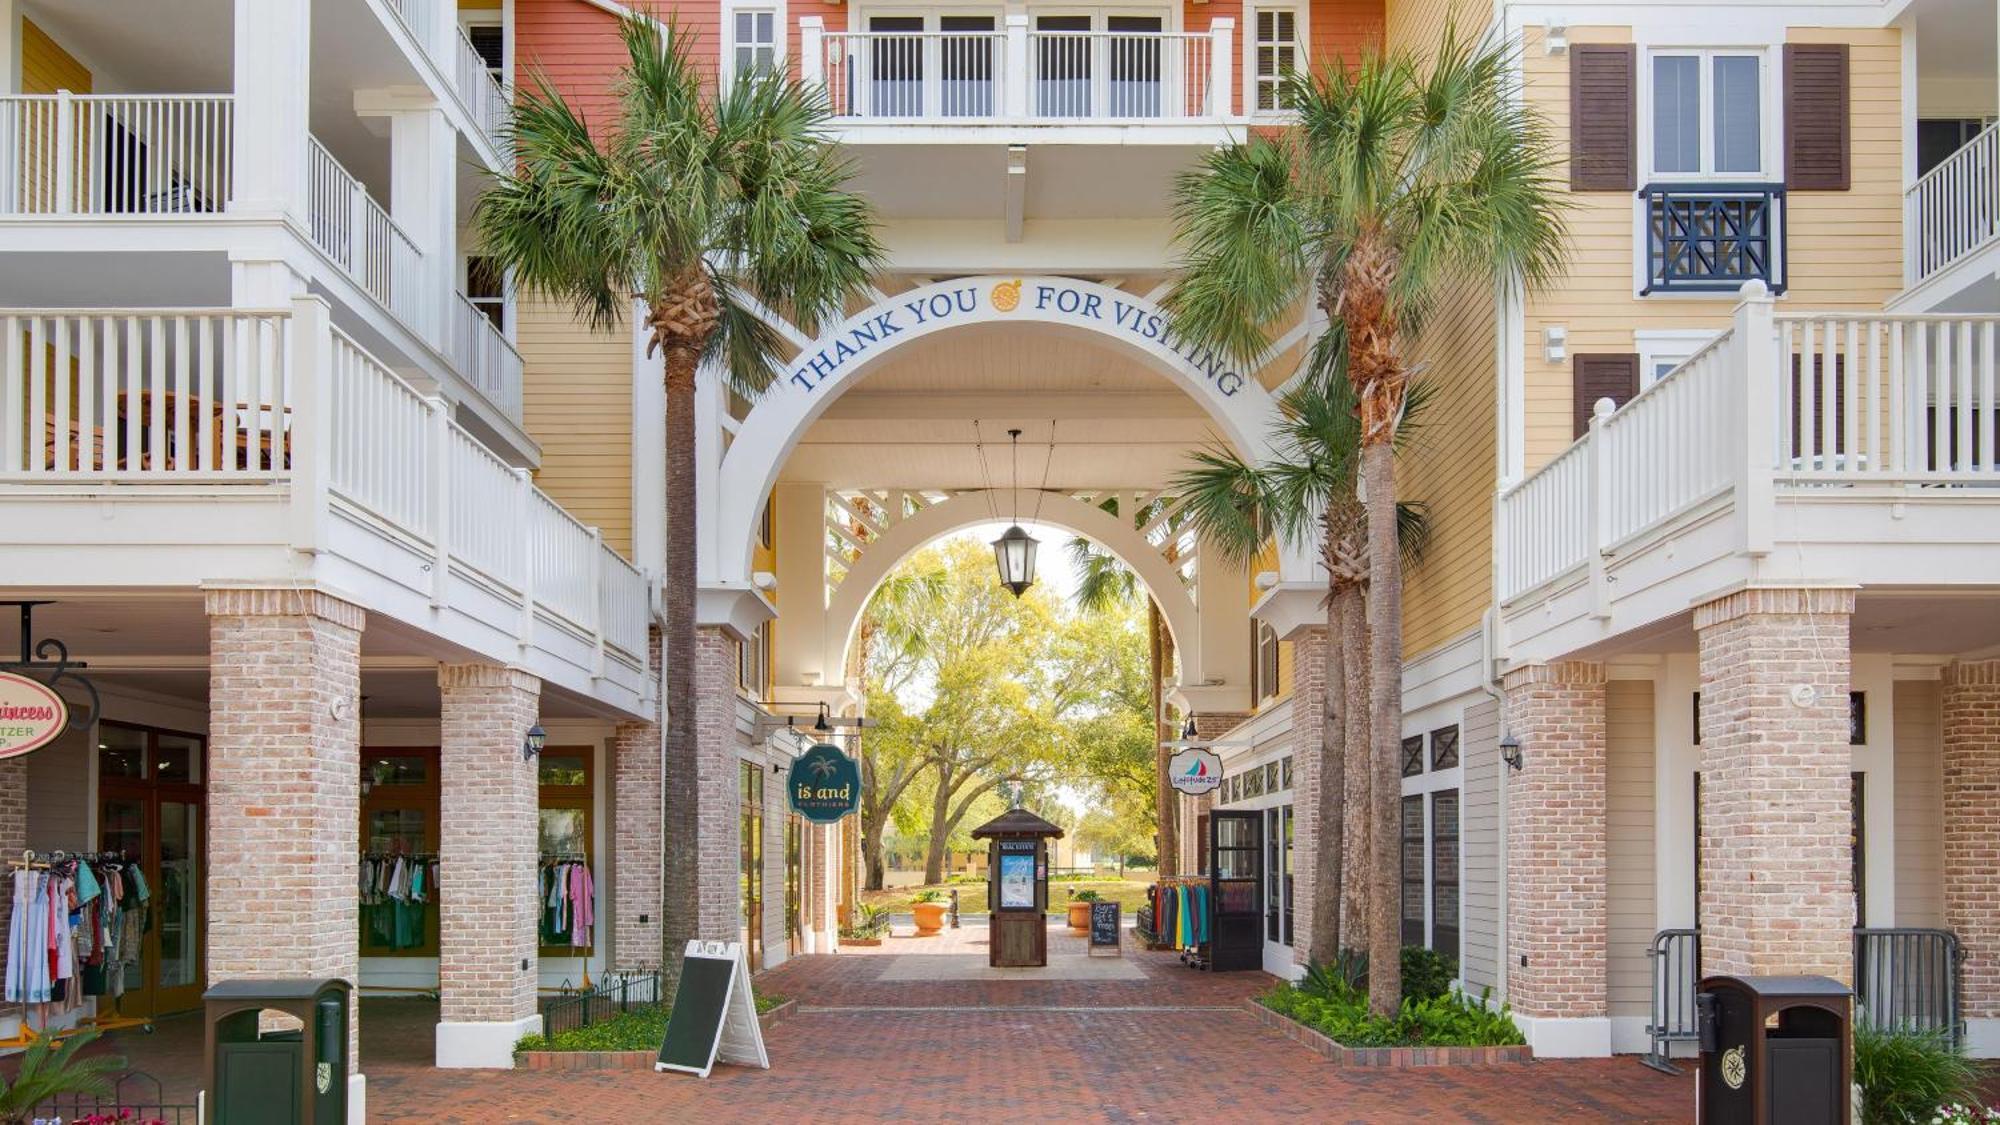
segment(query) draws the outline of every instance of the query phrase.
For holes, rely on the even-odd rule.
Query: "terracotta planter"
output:
[[[1067,908],[1067,924],[1072,931],[1079,934],[1087,933],[1090,925],[1090,916],[1092,903],[1088,901],[1072,901]]]
[[[942,929],[946,910],[946,904],[934,902],[921,902],[913,904],[912,909],[918,936],[928,936],[937,934]]]

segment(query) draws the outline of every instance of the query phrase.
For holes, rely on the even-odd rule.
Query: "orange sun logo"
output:
[[[996,284],[992,289],[990,297],[992,305],[996,310],[1004,313],[1013,311],[1019,306],[1022,282],[1017,279]]]

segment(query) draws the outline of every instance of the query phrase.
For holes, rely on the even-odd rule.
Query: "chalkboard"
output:
[[[1118,948],[1121,942],[1121,907],[1116,901],[1098,901],[1091,904],[1090,917],[1089,946],[1093,948],[1107,947]]]
[[[675,993],[663,1044],[655,1068],[684,1070],[705,1076],[713,1065],[736,969],[735,958],[688,955],[685,959],[682,973]]]

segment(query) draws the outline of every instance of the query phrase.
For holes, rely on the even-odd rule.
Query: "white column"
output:
[[[632,454],[633,476],[632,498],[633,556],[640,570],[655,575],[662,573],[665,548],[665,420],[664,361],[659,352],[647,357],[649,335],[645,325],[646,309],[635,301],[632,318]],[[700,511],[702,526],[713,527],[711,509],[704,506]]]
[[[233,82],[235,125],[235,189],[229,208],[232,212],[289,212],[304,222],[306,140],[309,132],[309,97],[311,0],[234,0]]]
[[[1002,97],[1003,116],[1017,120],[1029,116],[1029,69],[1028,65],[1029,45],[1029,20],[1026,14],[1010,13],[1005,16],[1005,44]]]
[[[843,683],[844,669],[838,656],[844,638],[828,637],[824,554],[826,487],[820,482],[782,482],[774,491],[775,542],[777,597],[781,618],[775,636],[773,678],[782,695],[793,687],[831,687]]]
[[[1233,64],[1234,60],[1233,33],[1235,23],[1234,18],[1221,17],[1210,20],[1211,54],[1210,75],[1212,96],[1210,108],[1211,116],[1228,117],[1234,112]]]
[[[821,85],[825,81],[824,18],[819,16],[804,16],[799,21],[800,39],[799,78],[806,85]]]
[[[411,239],[423,256],[424,287],[431,295],[423,314],[427,323],[418,327],[428,341],[444,350],[452,320],[451,303],[457,288],[457,133],[431,92],[416,87],[357,91],[353,101],[357,116],[388,119],[391,144],[388,210],[392,219]]]

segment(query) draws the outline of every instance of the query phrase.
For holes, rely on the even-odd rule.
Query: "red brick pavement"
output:
[[[607,1122],[930,1121],[977,1118],[1091,1121],[1265,1120],[1494,1122],[1681,1121],[1692,1118],[1692,1080],[1662,1076],[1631,1059],[1546,1061],[1502,1067],[1432,1068],[1424,1072],[1336,1067],[1263,1026],[1240,1007],[1241,999],[1270,986],[1270,978],[1254,973],[1213,975],[1185,969],[1170,955],[1126,950],[1146,973],[1145,981],[883,982],[875,979],[891,962],[873,954],[799,958],[757,977],[758,989],[798,999],[802,1010],[769,1033],[770,1071],[719,1066],[709,1079],[641,1072],[568,1073],[435,1070],[429,1065],[438,1006],[422,999],[365,1000],[361,1059],[368,1078],[370,1121],[444,1123],[579,1121]],[[198,1077],[200,1023],[187,1017],[166,1022],[157,1036],[120,1035],[114,1045],[138,1067],[168,1080],[170,1094],[190,1093]]]

